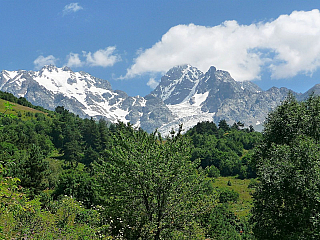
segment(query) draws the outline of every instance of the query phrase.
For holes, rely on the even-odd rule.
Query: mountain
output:
[[[161,79],[160,83],[151,94],[163,100],[163,101],[175,116],[174,120],[162,126],[159,130],[165,132],[182,122],[186,129],[193,126],[200,121],[213,121],[217,123],[222,119],[226,119],[229,124],[239,121],[244,122],[247,126],[252,125],[260,131],[262,128],[262,124],[268,112],[272,109],[279,105],[282,100],[284,100],[290,90],[286,88],[274,88],[264,91],[254,83],[250,82],[238,82],[234,80],[228,72],[216,69],[215,67],[211,67],[205,74],[197,69],[189,65],[174,67],[166,73]],[[293,93],[298,96],[300,94]]]
[[[0,90],[12,93],[18,97],[24,97],[34,105],[39,105],[51,110],[58,106],[63,106],[67,109],[82,117],[105,118],[112,122],[122,121],[128,122],[149,132],[157,129],[164,134],[168,134],[171,129],[183,123],[185,131],[200,121],[213,121],[217,123],[224,118],[230,124],[240,121],[244,122],[247,126],[252,125],[258,130],[262,130],[262,124],[270,110],[276,107],[287,95],[290,90],[286,88],[279,88],[273,87],[265,92],[252,82],[236,82],[229,73],[212,67],[205,73],[190,65],[176,66],[169,70],[161,79],[160,83],[151,93],[144,97],[138,96],[134,97],[128,96],[125,92],[118,90],[113,90],[109,82],[92,76],[84,72],[74,72],[68,67],[58,68],[50,64],[37,71],[9,71],[3,70],[0,74]],[[299,99],[308,93],[302,94],[294,93]],[[316,85],[313,91],[318,93],[320,86]]]
[[[123,122],[129,122],[134,125],[143,128],[149,132],[161,126],[165,123],[172,120],[173,116],[170,111],[162,101],[154,96],[140,97],[130,97],[125,92],[118,90],[113,91],[109,82],[92,76],[84,72],[73,72],[69,67],[58,68],[52,65],[48,65],[37,71],[27,71],[23,70],[15,71],[9,71],[3,70],[0,74],[0,90],[12,93],[18,97],[24,97],[30,102],[35,105],[39,105],[50,110],[54,110],[58,106],[62,106],[81,117],[86,117],[105,118],[112,122],[122,121]]]

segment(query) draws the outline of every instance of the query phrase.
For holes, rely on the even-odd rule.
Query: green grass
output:
[[[17,104],[18,103],[14,103],[8,102],[14,105],[12,110],[9,110],[5,113],[8,114],[12,114],[16,116],[18,116],[19,111],[21,114],[21,119],[24,120],[28,120],[32,118],[33,117],[27,116],[26,117],[26,113],[29,112],[34,113],[32,114],[38,113],[42,113],[47,115],[48,114],[41,111],[31,108]],[[0,99],[0,113],[4,113],[6,111],[5,108],[5,103],[9,101],[7,101],[2,99]]]
[[[221,188],[227,188],[232,189],[237,192],[239,193],[239,201],[236,203],[230,203],[230,210],[234,212],[237,216],[242,217],[248,217],[253,202],[251,194],[252,194],[254,190],[252,188],[248,188],[249,182],[250,184],[250,179],[246,179],[242,180],[235,177],[218,177],[220,178],[216,178],[214,183],[214,187]],[[232,186],[228,186],[228,181],[230,181]]]

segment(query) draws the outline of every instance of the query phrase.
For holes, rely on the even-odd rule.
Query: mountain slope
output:
[[[306,92],[300,96],[299,95],[298,100],[301,100],[299,101],[307,99],[310,95],[314,94],[315,95],[320,95],[320,84],[317,84],[314,86]]]

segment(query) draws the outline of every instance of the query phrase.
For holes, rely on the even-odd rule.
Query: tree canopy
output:
[[[149,134],[141,130],[137,131],[130,129],[126,131],[121,131],[114,136],[114,145],[106,154],[106,160],[95,164],[94,168],[99,184],[99,191],[103,198],[102,201],[106,201],[106,213],[111,217],[110,224],[118,234],[122,233],[126,239],[172,239],[179,235],[187,239],[195,239],[199,237],[194,233],[203,234],[200,226],[196,220],[198,216],[213,206],[213,199],[208,197],[211,193],[210,181],[205,179],[196,169],[197,163],[190,161],[190,143],[179,134],[172,137],[163,139],[155,133]]]
[[[307,101],[299,102],[290,94],[287,99],[282,104],[269,114],[265,126],[262,143],[256,150],[255,157],[257,172],[260,183],[254,194],[254,206],[252,210],[252,217],[253,229],[255,236],[259,239],[319,239],[320,221],[320,150],[319,142],[320,130],[320,97],[311,96]]]

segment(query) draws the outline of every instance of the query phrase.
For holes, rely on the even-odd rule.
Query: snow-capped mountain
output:
[[[121,91],[112,89],[109,82],[92,76],[84,72],[74,72],[66,67],[60,68],[50,65],[44,67],[39,71],[9,71],[3,70],[0,74],[0,90],[10,92],[19,97],[24,97],[34,105],[39,105],[51,110],[58,106],[62,106],[80,116],[85,117],[105,118],[112,122],[122,121],[128,122],[149,132],[157,128],[163,134],[168,134],[172,128],[176,128],[182,122],[185,130],[195,125],[200,121],[213,121],[217,123],[222,119],[226,119],[229,124],[240,121],[244,122],[247,126],[252,125],[257,129],[262,129],[262,124],[269,110],[274,109],[287,95],[290,89],[282,88],[272,88],[266,91],[261,90],[258,86],[250,82],[236,82],[229,73],[212,67],[205,73],[189,65],[178,66],[171,69],[164,75],[155,90],[145,97],[132,97]],[[295,94],[300,97],[303,95]]]
[[[260,130],[268,112],[279,104],[287,95],[290,89],[282,88],[272,88],[265,92],[252,82],[238,82],[234,80],[228,72],[216,69],[215,67],[211,67],[205,74],[190,65],[176,67],[171,69],[161,79],[160,83],[151,94],[163,100],[176,118],[172,121],[164,125],[158,130],[165,132],[181,123],[187,129],[193,126],[200,121],[213,121],[217,123],[222,119],[226,119],[229,124],[239,121],[244,122],[247,126],[251,125]]]
[[[58,68],[52,65],[43,67],[40,71],[27,71],[23,70],[15,71],[2,71],[0,74],[0,90],[10,92],[19,97],[24,97],[33,104],[42,106],[53,111],[58,106],[62,106],[81,117],[91,117],[99,118],[103,117],[112,122],[122,121],[123,122],[130,122],[134,125],[150,131],[173,119],[171,112],[161,100],[153,96],[141,97],[130,97],[125,92],[117,90],[112,90],[110,83],[106,80],[104,80],[94,77],[87,73],[83,72],[74,72],[70,69],[66,67]]]

